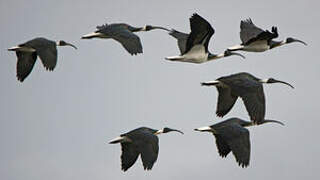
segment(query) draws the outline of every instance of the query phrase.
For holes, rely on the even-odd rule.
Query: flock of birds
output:
[[[132,55],[136,55],[143,52],[142,45],[140,39],[134,32],[147,31],[158,29],[168,31],[171,36],[177,39],[180,55],[167,57],[166,60],[193,63],[202,63],[221,58],[235,55],[245,58],[242,54],[237,53],[233,51],[261,52],[290,43],[297,42],[307,45],[304,41],[289,37],[282,41],[278,41],[272,40],[278,37],[278,32],[277,27],[272,27],[271,32],[255,26],[251,19],[242,20],[240,24],[240,34],[241,44],[227,48],[222,54],[213,54],[208,51],[208,46],[210,39],[215,32],[211,25],[203,18],[196,13],[191,16],[190,21],[191,32],[189,34],[162,27],[147,25],[144,27],[135,27],[122,23],[106,24],[98,27],[95,32],[82,36],[82,39],[103,38],[116,40]],[[237,118],[230,118],[222,122],[210,126],[193,129],[196,131],[212,133],[216,139],[216,145],[220,156],[225,157],[232,151],[239,166],[246,167],[249,165],[250,157],[250,141],[249,132],[245,127],[267,123],[277,123],[283,125],[280,121],[265,119],[265,97],[262,84],[267,83],[281,83],[293,88],[289,83],[271,78],[265,79],[260,79],[246,72],[244,72],[218,78],[217,80],[200,83],[203,86],[216,86],[218,93],[218,97],[216,113],[217,117],[223,117],[230,111],[239,97],[243,100],[245,106],[251,121],[247,121]],[[139,155],[141,155],[143,166],[145,170],[151,170],[158,157],[159,148],[159,144],[157,135],[174,131],[184,134],[179,130],[168,128],[157,130],[145,127],[140,127],[111,140],[110,144],[120,143],[122,152],[121,157],[121,169],[124,171],[128,170],[136,161]],[[45,68],[50,71],[54,70],[57,62],[57,46],[70,46],[77,49],[77,47],[62,40],[55,42],[42,37],[33,39],[17,46],[7,49],[10,51],[15,51],[17,58],[17,79],[22,82],[31,72],[38,56],[39,56]]]

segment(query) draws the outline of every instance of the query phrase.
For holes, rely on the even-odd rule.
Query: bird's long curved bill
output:
[[[276,80],[276,83],[280,83],[285,84],[294,89],[294,88],[295,87],[290,84],[286,82],[282,81]]]
[[[244,57],[242,54],[234,52],[230,52],[230,55],[235,55],[239,56],[244,59],[245,59],[245,55]]]
[[[306,47],[307,45],[308,44],[303,41],[296,39],[292,42],[298,42],[304,44]]]
[[[171,31],[168,29],[163,27],[157,26],[152,26],[152,29],[160,29],[168,31]]]
[[[178,132],[182,134],[185,134],[181,131],[176,129],[170,129],[170,131],[173,131]]]
[[[76,49],[78,48],[74,45],[70,43],[66,43],[66,45],[73,47],[75,49]]]
[[[258,125],[266,123],[276,123],[284,126],[285,124],[279,121],[275,120],[263,120],[262,122],[258,123]]]

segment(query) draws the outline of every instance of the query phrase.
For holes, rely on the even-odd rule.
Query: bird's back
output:
[[[111,24],[106,24],[99,26],[96,27],[97,29],[96,33],[97,32],[103,33],[106,34],[112,33],[111,34],[124,31],[130,31],[131,33],[130,29],[133,28],[129,25],[124,23],[113,23]]]
[[[31,40],[30,40],[23,44],[24,45],[31,47],[36,49],[41,48],[41,49],[46,48],[56,47],[56,42],[51,40],[49,40],[43,37],[37,37],[39,38],[35,38]]]
[[[236,124],[239,124],[240,121],[244,121],[238,118],[232,117],[234,118],[230,118],[226,120],[215,124],[210,127],[216,130],[217,130],[224,127],[229,126]]]
[[[130,139],[130,137],[136,139],[143,139],[147,136],[152,135],[157,136],[153,134],[158,130],[156,130],[146,127],[139,127],[141,128],[137,128],[127,133],[120,135],[123,136],[128,136]]]
[[[258,82],[258,78],[250,74],[245,72],[240,72],[242,73],[238,73],[227,76],[224,76],[217,79],[217,80],[222,82],[230,87],[234,93],[235,92],[238,96],[240,96],[248,92],[250,92],[255,91],[258,87],[262,87],[261,83]]]

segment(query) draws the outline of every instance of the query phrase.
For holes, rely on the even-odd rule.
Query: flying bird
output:
[[[77,47],[73,45],[62,40],[56,42],[42,37],[38,37],[40,38],[35,38],[17,46],[9,48],[8,51],[14,51],[16,52],[17,60],[17,79],[21,82],[25,81],[24,80],[31,72],[38,56],[39,56],[46,70],[53,71],[57,63],[57,46],[70,46],[76,49],[77,49]]]
[[[134,27],[124,23],[114,23],[112,24],[105,24],[101,26],[96,26],[97,30],[95,32],[87,34],[81,37],[83,39],[101,38],[106,39],[113,39],[120,43],[127,51],[129,53],[132,55],[136,55],[139,53],[143,53],[143,50],[140,38],[133,32],[148,31],[156,29],[160,29],[168,31],[169,30],[163,27],[162,27],[147,25],[143,27]]]
[[[141,155],[143,166],[145,170],[151,170],[153,166],[157,159],[159,151],[159,144],[157,135],[162,133],[166,133],[174,131],[178,132],[182,134],[184,133],[175,129],[171,129],[166,127],[161,130],[157,130],[145,127],[140,127],[129,132],[121,135],[114,139],[109,142],[110,144],[121,143],[122,154],[121,155],[121,165],[123,171],[127,171],[136,161],[139,155]]]
[[[218,54],[213,54],[208,51],[208,45],[211,38],[215,31],[209,23],[209,22],[197,14],[196,13],[191,16],[190,20],[190,24],[191,32],[190,34],[183,33],[175,30],[171,30],[169,34],[177,39],[181,55],[176,56],[166,57],[165,59],[172,61],[177,61],[193,63],[202,63],[221,58],[233,55],[237,55],[243,58],[245,57],[240,54],[229,51],[225,51],[224,53]]]
[[[214,81],[202,82],[201,85],[204,86],[216,86],[218,93],[218,98],[216,114],[218,117],[222,117],[230,111],[234,105],[239,96],[241,97],[245,105],[247,111],[251,119],[254,123],[259,124],[264,120],[266,107],[265,102],[265,97],[262,84],[265,83],[282,83],[294,88],[293,86],[286,82],[277,80],[272,78],[264,79],[260,79],[246,72],[241,72],[243,73],[239,73],[227,76],[221,77]]]
[[[249,131],[245,127],[254,125],[254,123],[250,122],[237,118],[231,118],[222,122],[215,124],[211,126],[203,127],[194,129],[195,131],[206,132],[211,132],[215,136],[217,149],[220,156],[223,158],[225,157],[232,151],[239,166],[244,168],[248,166],[250,161],[250,153],[251,149]],[[275,120],[262,120],[261,124],[272,122],[284,125],[283,123]]]
[[[287,44],[295,42],[298,42],[307,45],[306,43],[300,40],[290,37],[282,41],[274,41],[273,39],[277,38],[278,36],[278,32],[277,27],[273,26],[271,30],[271,32],[267,30],[263,31],[260,27],[255,26],[251,19],[246,19],[248,20],[242,20],[240,24],[240,38],[242,42],[240,45],[238,45],[228,48],[227,50],[231,51],[235,51],[239,50],[251,52],[263,52],[267,50]]]

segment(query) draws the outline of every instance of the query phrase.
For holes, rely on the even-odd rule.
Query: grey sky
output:
[[[220,179],[319,179],[319,164],[320,158],[318,104],[320,88],[318,84],[320,75],[318,50],[320,23],[319,3],[315,1],[205,1],[123,1],[64,1],[19,0],[7,1],[1,0],[0,5],[1,39],[0,44],[1,53],[0,80],[2,84],[0,108],[0,179],[13,180],[58,180],[155,179],[197,179],[201,178]],[[244,61],[238,57],[231,57],[199,65],[165,61],[164,57],[179,54],[175,39],[160,30],[139,34],[144,48],[144,55],[130,56],[119,43],[112,40],[80,40],[81,35],[94,31],[96,26],[104,23],[125,22],[135,26],[143,26],[147,24],[169,27],[189,33],[189,18],[195,11],[209,21],[216,31],[209,45],[211,52],[217,53],[240,42],[239,33],[240,19],[251,17],[255,24],[263,29],[270,29],[273,25],[278,26],[280,40],[289,37],[296,37],[308,43],[307,47],[300,44],[293,44],[262,53],[243,53],[248,58]],[[251,144],[251,158],[250,167],[243,169],[238,167],[232,154],[224,160],[218,156],[213,136],[209,134],[194,132],[194,128],[213,124],[233,116],[248,119],[247,112],[240,100],[224,119],[214,117],[218,92],[213,88],[200,87],[200,82],[243,71],[247,71],[260,78],[272,77],[292,83],[297,88],[293,89],[286,86],[277,84],[264,86],[267,103],[266,118],[281,120],[287,125],[283,127],[273,124],[250,128]],[[151,171],[143,171],[140,160],[124,174],[120,167],[120,146],[106,144],[111,138],[141,126],[146,126],[158,129],[166,126],[183,130],[185,135],[171,133],[160,136],[160,151],[158,160]],[[54,72],[46,72],[41,63],[37,62],[30,76],[22,84],[15,79],[16,59],[15,54],[6,50],[7,48],[39,36],[55,40],[63,39],[78,46],[77,51],[69,47],[58,47],[58,64]]]

